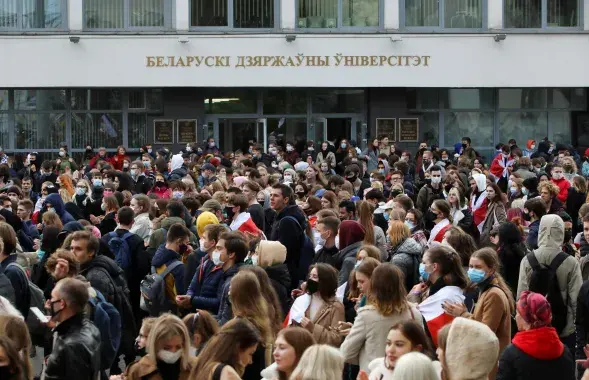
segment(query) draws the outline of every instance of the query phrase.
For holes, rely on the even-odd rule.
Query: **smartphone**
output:
[[[35,315],[39,321],[43,323],[47,323],[49,322],[49,318],[40,311],[39,308],[35,307],[31,307],[30,309]]]

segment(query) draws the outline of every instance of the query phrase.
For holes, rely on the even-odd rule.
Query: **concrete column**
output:
[[[384,30],[400,30],[400,0],[384,0]]]
[[[280,28],[283,30],[294,30],[296,27],[296,4],[295,0],[282,0],[280,7]]]
[[[488,0],[487,3],[488,8],[487,17],[487,21],[488,29],[493,30],[499,29],[503,29],[503,1],[493,0]]]
[[[70,31],[79,31],[83,30],[83,0],[68,0],[68,26]]]
[[[175,0],[175,18],[176,16],[175,24],[178,31],[189,31],[190,21],[189,0]]]

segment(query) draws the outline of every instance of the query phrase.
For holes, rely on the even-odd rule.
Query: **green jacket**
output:
[[[178,217],[167,217],[161,221],[161,228],[153,231],[150,237],[149,244],[147,250],[152,257],[160,246],[166,242],[167,231],[174,224],[179,223],[186,226],[185,222],[182,218]],[[196,247],[198,245],[198,241],[195,235],[191,231],[190,240],[190,244]]]
[[[78,170],[78,166],[73,159],[70,163],[70,157],[67,155],[63,157],[58,158],[62,161],[58,164],[58,170],[60,174],[66,173],[65,172],[67,167],[69,167],[72,172]]]

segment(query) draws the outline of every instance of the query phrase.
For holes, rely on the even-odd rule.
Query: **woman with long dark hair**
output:
[[[520,228],[515,224],[511,222],[508,222],[501,224],[498,230],[497,254],[501,264],[501,274],[510,288],[514,291],[517,290],[521,260],[525,257],[528,252],[524,243]]]
[[[507,219],[505,204],[505,197],[498,185],[491,183],[486,187],[487,205],[487,209],[480,236],[479,246],[483,247],[491,245],[490,235],[491,231],[494,227],[499,227],[500,224],[505,222]]]

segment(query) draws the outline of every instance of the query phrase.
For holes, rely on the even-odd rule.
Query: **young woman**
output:
[[[152,224],[150,218],[149,212],[151,208],[151,202],[149,198],[144,194],[138,194],[133,196],[130,202],[130,206],[133,211],[135,216],[133,225],[130,231],[131,233],[135,233],[143,239],[145,243],[149,243],[149,239],[151,235],[152,231]]]
[[[419,303],[418,309],[423,314],[428,326],[433,342],[437,347],[437,336],[440,325],[436,323],[442,315],[446,322],[452,321],[453,316],[444,313],[441,309],[441,305],[444,301],[459,302],[464,302],[463,290],[467,288],[468,280],[466,273],[465,273],[459,256],[452,248],[442,245],[427,250],[423,256],[420,268],[420,274],[424,282],[418,284],[413,287],[408,297],[409,301]]]
[[[142,357],[146,355],[147,343],[149,335],[154,326],[157,319],[158,318],[148,317],[143,319],[139,333],[135,341],[135,347],[136,355]]]
[[[367,376],[365,371],[359,379],[382,380],[391,380],[398,361],[402,357],[407,354],[413,352],[418,352],[427,355],[430,359],[433,354],[431,350],[430,344],[422,326],[413,321],[407,321],[393,325],[390,329],[386,337],[385,347],[384,351],[385,357],[376,358],[367,366],[371,376]]]
[[[338,236],[336,238],[336,244],[339,248],[339,251],[333,256],[335,268],[339,270],[338,280],[340,285],[344,284],[349,279],[350,273],[356,263],[356,255],[363,244],[363,242],[365,235],[365,229],[360,223],[350,220],[346,220],[340,223]],[[339,246],[337,240],[339,237]]]
[[[237,318],[230,321],[222,327],[218,334],[215,335],[199,356],[198,361],[191,374],[190,379],[234,380],[240,380],[245,368],[252,363],[252,357],[262,340],[257,328],[245,318]]]
[[[4,336],[11,340],[16,350],[20,355],[22,370],[22,380],[31,380],[33,377],[33,371],[30,358],[31,348],[31,341],[29,331],[25,322],[20,316],[0,315],[0,336]],[[0,365],[0,378],[5,379],[2,375],[2,368]]]
[[[407,211],[406,216],[404,222],[406,226],[410,229],[411,237],[412,238],[419,243],[423,251],[427,246],[428,238],[425,232],[425,229],[423,223],[423,217],[422,212],[415,208],[412,208]]]
[[[336,164],[336,159],[335,154],[331,151],[329,149],[329,143],[325,140],[321,145],[321,150],[317,153],[317,157],[316,158],[317,164],[322,164],[320,163],[326,162],[328,163],[330,168],[335,168]]]
[[[309,165],[305,172],[305,184],[310,188],[311,188],[317,185],[326,186],[327,183],[324,178],[319,168],[315,165]]]
[[[169,314],[164,314],[158,318],[149,335],[147,342],[147,355],[142,358],[128,367],[125,374],[125,378],[129,380],[141,380],[147,377],[151,380],[165,380],[169,379],[188,380],[190,372],[196,363],[196,358],[189,356],[190,340],[187,329],[182,321],[176,316]]]
[[[333,169],[328,161],[324,161],[320,163],[317,163],[318,166],[325,179],[328,181],[332,174],[333,175],[334,174],[334,170]]]
[[[274,363],[262,372],[262,380],[288,380],[299,362],[306,349],[315,344],[313,336],[306,329],[299,327],[290,327],[281,330],[276,339],[273,353]]]
[[[477,250],[476,243],[472,237],[472,236],[463,231],[461,228],[453,226],[445,233],[444,237],[443,244],[445,243],[455,250],[460,257],[462,265],[465,269],[466,272],[469,268],[470,256]]]
[[[336,211],[340,210],[339,209],[339,203],[336,194],[333,192],[328,190],[324,192],[321,198],[321,203],[322,209],[330,209]]]
[[[386,239],[385,234],[382,228],[374,224],[373,219],[375,209],[373,205],[366,201],[361,201],[357,203],[357,210],[358,220],[361,225],[364,226],[365,231],[364,244],[372,244],[377,246],[381,251],[384,258],[386,251],[385,247],[386,243]]]
[[[258,329],[262,339],[252,358],[252,363],[245,368],[242,378],[246,380],[252,379],[259,380],[260,372],[271,363],[271,347],[275,337],[274,331],[268,318],[268,304],[263,296],[260,284],[255,274],[250,271],[239,271],[231,280],[230,286],[231,306],[234,318],[247,319]]]
[[[431,214],[430,219],[434,222],[434,226],[430,232],[430,236],[428,240],[428,247],[433,247],[437,243],[441,243],[446,232],[452,225],[452,220],[450,204],[444,200],[438,199],[433,202],[428,212]]]
[[[149,191],[147,195],[155,194],[158,198],[163,199],[170,199],[172,194],[171,190],[170,190],[163,174],[157,173],[155,177],[155,182],[153,188]]]
[[[271,317],[273,333],[277,334],[281,328],[282,323],[284,319],[281,303],[271,280],[266,270],[259,266],[249,266],[249,265],[242,268],[240,271],[248,271],[253,273],[256,277],[260,285],[262,294],[268,306],[268,316]],[[272,242],[266,241],[263,246],[271,247],[275,247],[276,244],[272,245],[272,243],[276,243],[281,244],[278,242]],[[259,258],[259,253],[258,256],[258,263],[260,263]],[[266,255],[264,255],[263,262],[265,263],[264,259]]]
[[[453,221],[453,225],[461,228],[465,231],[472,231],[473,222],[472,219],[472,214],[468,207],[467,200],[466,198],[460,189],[456,187],[452,187],[448,194],[448,202],[451,207],[451,214]]]
[[[338,277],[337,272],[331,265],[319,263],[311,266],[309,275],[306,285],[306,290],[307,294],[303,295],[296,299],[290,311],[289,316],[291,323],[295,325],[299,325],[311,332],[318,343],[330,344],[337,347],[341,344],[341,338],[337,329],[340,323],[345,321],[345,313],[343,304],[337,300],[335,296],[338,285]]]
[[[191,346],[189,350],[190,356],[198,356],[206,346],[210,340],[219,330],[219,326],[215,318],[208,312],[204,310],[198,310],[197,312],[186,315],[183,319],[183,321],[189,333],[189,336],[192,337]]]
[[[117,228],[117,224],[116,215],[119,208],[119,204],[115,196],[108,196],[103,199],[101,208],[105,213],[104,217],[97,226],[100,231],[101,235],[104,236],[113,231]]]
[[[486,190],[487,186],[486,175],[479,173],[473,173],[470,182],[471,191],[470,202],[470,207],[473,217],[473,223],[477,228],[479,235],[482,231],[483,225],[486,215],[488,202]]]
[[[0,377],[4,380],[30,380],[32,377],[26,377],[23,361],[15,344],[6,336],[0,336]]]
[[[491,245],[490,237],[490,233],[493,227],[499,227],[499,225],[507,220],[504,197],[498,185],[494,184],[489,184],[486,188],[487,204],[487,208],[481,231],[479,246],[483,247]]]
[[[300,182],[298,183],[297,183],[294,190],[295,190],[296,198],[296,204],[300,206],[304,201],[305,203],[309,190],[309,189],[305,183],[304,182]]]
[[[515,311],[515,307],[514,296],[502,277],[499,272],[500,266],[496,252],[490,248],[484,248],[473,253],[470,260],[470,267],[468,273],[469,278],[476,286],[479,291],[479,297],[473,312],[469,313],[464,304],[457,304],[449,302],[445,302],[442,306],[445,312],[456,317],[462,317],[476,320],[485,324],[496,334],[499,341],[500,352],[510,343],[511,335],[511,316]],[[496,367],[493,373],[493,378],[496,371]]]
[[[353,274],[356,286],[358,293],[355,298],[356,298],[356,308],[364,307],[368,301],[368,297],[370,293],[370,281],[373,273],[376,268],[380,265],[380,261],[371,257],[367,257],[359,261],[358,261],[354,270]]]
[[[330,379],[341,379],[344,367],[344,362],[340,353],[337,349],[331,346],[322,344],[316,344],[307,349],[292,374],[290,380]]]
[[[342,345],[341,351],[345,361],[351,363],[359,363],[360,369],[366,371],[370,362],[380,356],[385,349],[385,337],[391,326],[406,321],[413,320],[422,325],[422,316],[416,307],[409,304],[406,298],[406,292],[403,282],[403,275],[399,268],[389,263],[383,263],[374,270],[370,279],[370,290],[367,306],[358,310],[358,314],[348,335]]]
[[[409,289],[419,282],[419,264],[421,261],[422,248],[420,244],[410,237],[410,231],[408,226],[404,223],[400,221],[391,221],[387,232],[391,247],[388,253],[388,257],[387,261],[391,262],[400,268],[404,275],[404,279],[405,289]]]

